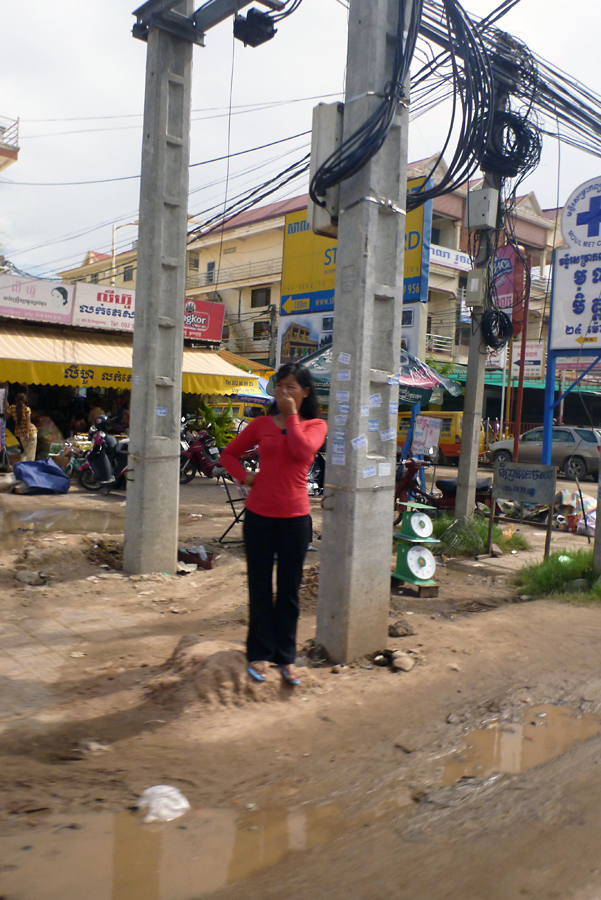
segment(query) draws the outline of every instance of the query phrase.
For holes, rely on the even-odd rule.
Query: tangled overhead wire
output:
[[[325,194],[328,189],[357,173],[381,148],[391,128],[399,103],[406,102],[406,83],[422,16],[423,0],[412,3],[408,0],[400,0],[393,68],[390,79],[384,87],[381,100],[376,109],[356,131],[345,139],[337,150],[328,157],[315,173],[311,181],[309,191],[311,198],[316,205],[325,206]]]
[[[480,33],[457,0],[443,0],[439,11],[446,17],[446,27],[441,26],[437,16],[426,9],[421,31],[424,35],[440,42],[448,49],[447,60],[449,68],[447,80],[452,86],[452,108],[450,125],[443,147],[428,176],[433,176],[445,153],[458,126],[454,152],[447,169],[437,183],[407,195],[407,209],[412,209],[435,197],[455,191],[467,181],[479,168],[493,122],[494,91],[493,78],[489,53]],[[428,73],[432,72],[432,62],[425,67]],[[460,109],[462,116],[458,125],[457,120]]]

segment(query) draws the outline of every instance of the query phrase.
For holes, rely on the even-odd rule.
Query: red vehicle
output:
[[[436,486],[441,493],[434,493],[423,488],[419,479],[419,470],[431,464],[428,460],[420,460],[409,458],[398,463],[395,482],[394,525],[399,524],[407,502],[411,500],[431,506],[437,510],[450,512],[454,511],[458,478],[436,480]],[[476,507],[480,504],[490,507],[491,503],[492,478],[477,479],[476,488]]]
[[[226,474],[225,469],[219,464],[220,454],[214,438],[206,431],[201,431],[194,435],[190,435],[190,441],[182,438],[180,456],[180,484],[187,484],[193,479],[197,472],[210,478],[219,477]]]

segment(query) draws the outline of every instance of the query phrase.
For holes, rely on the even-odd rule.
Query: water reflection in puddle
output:
[[[517,723],[492,723],[492,727],[476,730],[463,737],[465,747],[449,759],[444,768],[442,783],[446,785],[452,784],[465,777],[485,779],[500,773],[519,773],[559,756],[577,744],[585,741],[601,732],[601,721],[598,715],[590,713],[583,714],[574,708],[542,705],[528,709]]]
[[[0,892],[3,896],[44,900],[192,900],[244,879],[274,865],[291,852],[307,850],[330,841],[343,832],[341,813],[331,804],[310,808],[258,810],[244,813],[223,809],[196,810],[171,823],[143,825],[139,816],[129,812],[114,814],[89,814],[75,817],[51,816],[44,825],[19,836],[0,838]]]
[[[91,532],[114,534],[123,533],[124,515],[102,510],[93,509],[89,510],[78,510],[66,508],[54,508],[19,512],[7,511],[0,511],[0,533],[3,537],[23,533],[48,533],[60,531],[71,534],[85,534]]]

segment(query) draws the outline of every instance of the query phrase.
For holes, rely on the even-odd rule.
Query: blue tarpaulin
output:
[[[29,493],[66,493],[70,486],[70,479],[52,459],[17,462],[14,466],[14,473],[16,478],[32,489]]]

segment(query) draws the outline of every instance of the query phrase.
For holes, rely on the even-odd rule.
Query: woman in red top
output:
[[[275,400],[268,416],[256,418],[223,450],[220,462],[235,479],[250,487],[243,526],[249,585],[249,627],[247,641],[248,672],[256,681],[265,681],[271,664],[276,664],[285,680],[294,685],[301,684],[294,662],[296,655],[296,631],[299,612],[298,594],[304,558],[311,539],[311,518],[306,476],[315,454],[325,440],[328,425],[318,417],[318,403],[310,372],[300,364],[286,364],[276,373]],[[239,462],[241,455],[258,444],[260,468],[258,473],[248,473]],[[273,563],[277,554],[277,590],[274,604],[272,586]]]

